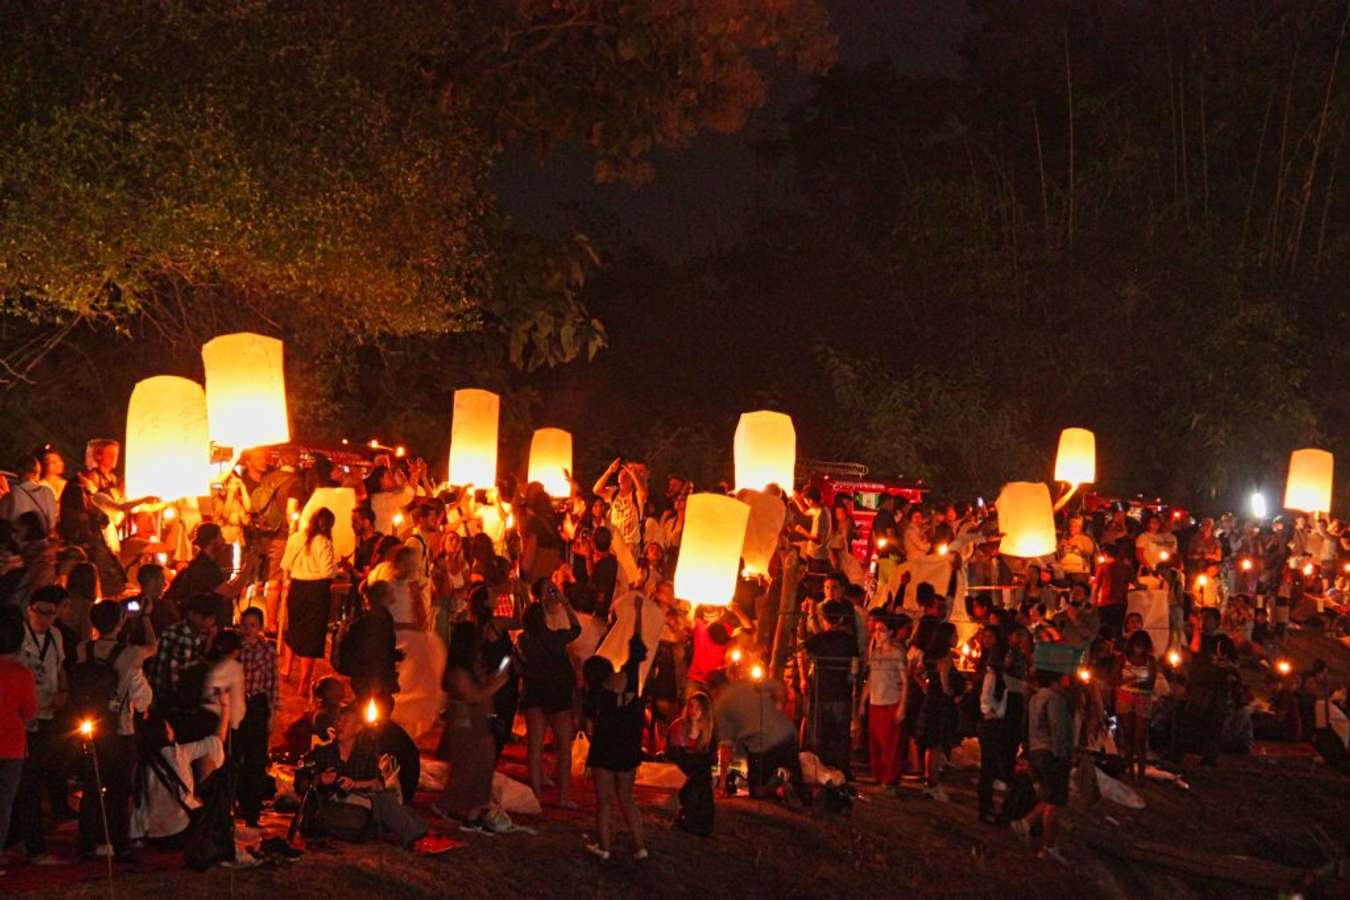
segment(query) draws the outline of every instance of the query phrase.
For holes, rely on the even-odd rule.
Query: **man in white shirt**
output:
[[[1162,530],[1160,517],[1155,513],[1151,513],[1147,517],[1145,531],[1136,538],[1136,559],[1139,564],[1155,570],[1164,562],[1178,562],[1178,543],[1174,534]]]
[[[28,606],[23,639],[17,659],[34,674],[37,716],[29,726],[27,739],[29,756],[25,762],[14,807],[14,828],[25,843],[30,864],[48,864],[55,860],[47,851],[42,825],[42,791],[45,786],[55,813],[70,815],[63,772],[59,765],[63,743],[55,717],[66,704],[67,687],[64,666],[66,651],[61,634],[53,627],[60,605],[68,599],[67,590],[54,584],[35,590]]]

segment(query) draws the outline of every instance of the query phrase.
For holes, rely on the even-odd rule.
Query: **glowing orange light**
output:
[[[1182,659],[1181,654],[1176,650],[1170,650],[1167,655],[1167,661],[1174,668],[1180,666]]]
[[[742,651],[738,648],[731,650],[729,656],[733,663],[738,664],[742,661],[743,656]]]
[[[1165,562],[1169,561],[1170,557],[1170,551],[1164,550],[1160,552],[1160,561]]]
[[[1251,559],[1245,558],[1241,560],[1240,566],[1243,571],[1251,571],[1253,567],[1253,563]],[[1347,568],[1350,570],[1350,567]]]
[[[1311,576],[1314,571],[1314,567],[1312,563],[1308,563],[1303,566],[1302,570],[1303,576]]]
[[[1292,665],[1288,659],[1280,659],[1276,664],[1276,668],[1279,674],[1287,676],[1292,672]]]
[[[1084,684],[1089,684],[1092,680],[1092,672],[1086,667],[1080,667],[1077,671],[1077,677],[1080,682]]]
[[[176,518],[176,511],[172,506],[164,508],[162,514],[164,521],[171,521]]]
[[[1350,573],[1350,562],[1346,563],[1345,563],[1343,567],[1343,571]]]
[[[1096,559],[1098,564],[1105,564],[1106,560],[1105,554],[1099,554]]]
[[[762,681],[765,675],[763,667],[758,664],[756,664],[751,667],[750,673],[751,679],[756,682]]]
[[[888,543],[887,538],[883,537],[878,537],[876,541],[876,546],[880,549],[884,549]],[[1350,570],[1350,564],[1346,567]]]
[[[397,458],[401,458],[405,457],[406,453],[406,448],[400,445],[395,448],[395,455]]]
[[[944,543],[938,546],[938,551],[937,551],[939,555],[946,555],[948,551],[948,545]]]
[[[159,566],[163,566],[167,564],[168,558],[168,553],[156,553],[156,560]]]
[[[81,721],[78,727],[78,730],[81,735],[86,738],[92,737],[95,729],[95,722],[91,719],[86,719]]]
[[[379,718],[379,710],[374,698],[372,697],[368,702],[365,708],[364,716],[366,724],[375,724]]]
[[[379,443],[377,439],[372,438],[369,442],[369,447],[374,449],[379,447]]]
[[[1202,588],[1208,585],[1209,581],[1208,577],[1203,574],[1198,576],[1196,582],[1197,586]]]
[[[403,524],[404,518],[403,513],[395,513],[392,519],[393,524],[397,527]]]
[[[290,513],[290,521],[294,523],[299,521],[300,517],[300,513],[297,511]]]

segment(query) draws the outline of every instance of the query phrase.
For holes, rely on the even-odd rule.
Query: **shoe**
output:
[[[585,851],[603,861],[609,860],[610,856],[610,851],[601,848],[599,844],[595,843],[587,843],[585,846]]]
[[[1023,819],[1014,819],[1010,824],[1013,831],[1025,845],[1031,846],[1031,829],[1029,824]]]
[[[410,848],[413,852],[422,855],[441,855],[464,845],[463,843],[440,835],[427,835],[413,842]]]
[[[950,799],[944,790],[941,785],[933,785],[923,789],[924,796],[942,803],[949,803]]]
[[[304,853],[288,844],[285,840],[279,837],[271,837],[261,842],[259,848],[264,854],[287,861],[295,861],[302,857]]]
[[[459,826],[461,831],[481,834],[487,836],[495,836],[496,833],[485,819],[481,817],[472,821],[463,823]]]
[[[1043,849],[1037,854],[1037,858],[1043,860],[1047,859],[1055,861],[1065,865],[1069,865],[1067,858],[1061,853],[1057,847],[1048,847]]]
[[[634,854],[634,859],[638,861],[642,861],[649,858],[649,851],[645,848],[639,848]]]

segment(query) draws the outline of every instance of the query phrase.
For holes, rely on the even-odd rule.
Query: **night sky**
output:
[[[737,241],[756,192],[765,199],[788,202],[779,174],[756,167],[751,144],[778,132],[789,109],[810,98],[810,83],[795,72],[778,71],[766,105],[755,112],[744,131],[733,135],[703,133],[685,149],[654,153],[655,179],[644,186],[595,185],[591,178],[592,157],[579,146],[559,147],[542,162],[533,155],[509,154],[498,163],[496,184],[503,206],[523,228],[539,233],[565,232],[580,224],[603,248],[613,250],[636,245],[673,260],[725,247]],[[957,74],[961,63],[956,48],[976,19],[962,0],[833,0],[828,4],[839,43],[839,64],[856,68],[887,57],[901,73]]]

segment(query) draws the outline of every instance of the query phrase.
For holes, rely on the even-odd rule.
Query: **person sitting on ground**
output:
[[[377,715],[376,724],[366,726],[373,731],[378,752],[382,756],[391,755],[398,765],[398,779],[402,801],[406,804],[411,804],[416,792],[420,778],[420,751],[405,729],[391,718],[393,699],[386,695],[376,695],[364,701],[358,698],[357,704],[363,712],[367,709],[367,704],[373,700],[376,706]]]
[[[745,754],[751,795],[760,799],[776,798],[783,781],[778,772],[785,769],[790,777],[783,789],[783,799],[790,805],[809,804],[810,798],[803,782],[796,726],[782,710],[786,692],[781,680],[769,679],[757,684],[748,677],[752,667],[740,667],[736,679],[728,682],[720,675],[714,679],[713,710],[719,767],[718,792],[727,797],[729,786],[727,776],[735,753]]]
[[[190,811],[202,806],[195,794],[196,785],[225,762],[224,741],[229,728],[228,695],[223,700],[225,707],[214,732],[192,742],[178,742],[172,725],[160,715],[154,714],[141,725],[139,763],[136,780],[136,800],[129,830],[133,839],[149,839],[175,846],[181,843],[181,836],[190,826]]]
[[[427,824],[391,791],[386,789],[380,771],[378,755],[374,741],[363,739],[361,712],[357,704],[349,703],[341,708],[337,715],[333,740],[314,749],[308,757],[315,769],[319,804],[346,803],[368,809],[376,832],[409,849],[417,849],[417,842],[428,834]],[[324,817],[316,812],[305,825],[313,830]]]
[[[331,740],[336,717],[346,697],[346,689],[341,680],[332,676],[321,678],[315,683],[311,698],[311,707],[285,728],[280,744],[273,748],[288,760],[298,760],[313,749],[315,742],[326,742]]]

